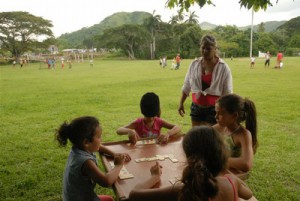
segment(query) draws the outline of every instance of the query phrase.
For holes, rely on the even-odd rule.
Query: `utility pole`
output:
[[[251,29],[250,44],[250,58],[252,58],[252,47],[253,33],[253,24],[254,14],[254,10],[252,6],[252,18]]]

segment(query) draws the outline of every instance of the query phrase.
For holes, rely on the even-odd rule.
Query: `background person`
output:
[[[283,67],[283,62],[281,61],[279,65],[279,68],[282,69]]]
[[[192,123],[192,126],[196,126],[205,124],[212,125],[216,124],[215,115],[215,104],[217,99],[221,96],[227,94],[232,93],[232,77],[231,72],[227,64],[223,60],[218,57],[217,52],[217,43],[215,38],[211,35],[204,35],[201,40],[200,46],[201,45],[200,49],[202,56],[198,59],[192,62],[190,66],[186,75],[182,89],[182,93],[178,109],[179,114],[182,116],[185,114],[184,103],[191,91],[192,95],[192,103],[190,108],[191,112],[190,114]]]
[[[264,63],[265,68],[268,67],[269,69],[270,62],[270,58],[271,56],[268,50],[267,53],[265,55],[265,65]]]
[[[280,50],[277,55],[277,62],[275,67],[273,68],[280,68],[280,63],[282,62],[283,56],[282,52]]]
[[[251,57],[250,60],[251,58],[250,68],[254,68],[255,64],[255,57]]]
[[[64,174],[63,183],[63,201],[84,201],[88,200],[99,201],[113,201],[112,197],[108,196],[97,196],[94,191],[96,183],[104,187],[111,186],[118,178],[119,173],[125,161],[129,161],[131,157],[127,154],[116,154],[109,150],[101,144],[101,140],[102,130],[96,117],[85,116],[74,119],[71,123],[64,122],[57,131],[56,138],[61,146],[66,146],[69,139],[73,145],[69,155]],[[107,173],[101,172],[97,166],[97,161],[94,152],[99,152],[97,151],[105,153],[113,157],[115,166],[112,170]]]
[[[258,145],[257,134],[257,121],[255,104],[251,100],[243,98],[235,94],[229,94],[219,98],[216,104],[216,116],[217,124],[213,126],[216,129],[223,135],[230,151],[230,156],[228,162],[228,167],[231,172],[240,176],[240,178],[245,179],[248,177],[248,172],[252,169],[253,163],[254,154]],[[245,121],[245,128],[241,123]]]
[[[175,60],[176,58],[176,65],[175,70],[178,70],[180,66],[181,58],[180,59],[180,54],[179,53],[177,54]]]
[[[131,143],[135,144],[139,138],[158,138],[159,143],[167,143],[170,137],[181,132],[181,128],[178,126],[170,123],[160,118],[160,114],[161,114],[159,97],[153,92],[150,92],[143,95],[140,102],[140,106],[141,112],[144,116],[135,120],[128,125],[118,128],[116,132],[120,135],[127,135]],[[165,135],[161,134],[161,128],[165,128],[169,129]]]
[[[216,130],[211,127],[205,126],[199,126],[191,129],[185,136],[182,142],[183,149],[187,159],[186,167],[184,168],[181,180],[171,186],[160,188],[151,188],[160,181],[160,177],[162,173],[162,167],[157,162],[151,169],[151,177],[147,180],[135,186],[133,190],[130,193],[129,197],[131,201],[151,201],[155,200],[174,201],[191,201],[208,200],[213,201],[217,200],[228,201],[237,201],[239,196],[244,199],[248,199],[252,197],[252,193],[245,183],[234,175],[230,174],[225,174],[226,170],[227,156],[227,150],[222,137]]]

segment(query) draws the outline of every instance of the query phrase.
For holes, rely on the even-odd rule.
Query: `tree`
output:
[[[180,52],[183,57],[185,58],[189,58],[198,57],[200,52],[199,46],[201,37],[202,37],[202,31],[199,25],[193,24],[189,24],[189,26],[185,26],[186,28],[182,34],[180,38],[180,41],[185,41],[180,43],[181,49],[180,47],[181,52]]]
[[[177,19],[179,24],[183,23],[184,17],[185,17],[181,10],[178,10],[177,13]]]
[[[155,10],[154,10],[151,17],[147,18],[144,22],[144,26],[147,28],[151,35],[151,39],[152,39],[150,46],[150,53],[151,59],[154,59],[155,55],[156,47],[156,38],[155,40],[156,33],[159,28],[159,25],[161,21],[161,16],[159,15],[155,15]]]
[[[269,51],[275,53],[277,48],[277,46],[275,42],[273,40],[270,35],[264,32],[259,32],[255,34],[259,35],[258,36],[254,43],[254,47],[259,51],[265,52]]]
[[[140,54],[144,53],[144,51],[148,47],[151,36],[150,35],[142,26],[138,25],[123,25],[118,27],[105,30],[103,34],[95,37],[95,41],[98,43],[97,47],[98,49],[102,48],[117,49],[121,49],[129,58],[134,59],[136,58],[136,54],[142,55]]]
[[[214,5],[213,0],[168,0],[167,3],[166,3],[169,8],[173,8],[176,6],[178,6],[179,7],[181,12],[184,10],[188,11],[191,5],[194,5],[196,2],[200,7],[201,8],[207,4],[210,5]],[[257,10],[262,9],[266,10],[268,6],[272,6],[271,0],[239,0],[239,5],[240,3],[241,7],[244,7],[248,9],[254,8],[255,11],[259,11]],[[277,4],[278,0],[276,2]]]
[[[294,34],[291,38],[289,42],[289,47],[300,48],[300,33],[296,34]]]
[[[176,15],[174,15],[170,17],[170,19],[168,23],[172,25],[179,23],[178,22],[178,16]]]
[[[189,12],[188,19],[184,22],[186,23],[195,24],[199,24],[199,21],[196,19],[199,18],[195,13],[195,11],[192,12]]]
[[[92,38],[86,38],[88,39],[84,39],[82,43],[83,44],[85,48],[89,49],[93,48],[94,44],[94,42]]]
[[[257,32],[265,32],[265,23],[261,22],[258,26]]]
[[[2,12],[0,15],[0,35],[1,49],[5,50],[9,52],[18,59],[23,53],[36,47],[43,44],[38,41],[38,37],[53,37],[53,34],[50,28],[53,27],[52,23],[48,20],[46,20],[40,17],[37,17],[27,12]]]

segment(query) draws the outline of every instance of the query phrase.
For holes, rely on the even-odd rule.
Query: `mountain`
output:
[[[211,30],[217,27],[217,25],[209,23],[210,22],[204,22],[200,23],[200,25],[201,29],[206,30]]]
[[[288,21],[267,21],[269,22],[264,22],[265,31],[267,32],[271,32],[276,30],[279,27],[287,22]],[[201,22],[200,25],[201,29],[206,30],[211,30],[217,27],[219,25],[212,24],[208,22]],[[246,30],[251,28],[251,25],[247,25],[249,26],[237,27],[240,30]],[[253,27],[254,32],[255,31],[257,31],[259,24],[255,25]]]
[[[278,30],[284,30],[282,29],[286,30],[286,31],[288,35],[292,35],[292,34],[296,33],[300,34],[300,16],[297,17],[292,19],[285,23],[279,27],[278,26]]]
[[[106,29],[120,26],[126,24],[142,24],[146,18],[150,17],[151,15],[150,13],[139,11],[135,12],[130,12],[132,13],[124,12],[119,12],[107,17],[102,21],[98,24],[96,24],[90,27],[85,27],[77,31],[71,33],[67,33],[62,35],[57,39],[65,42],[65,43],[69,44],[73,47],[75,47],[80,46],[85,39],[91,39],[92,37],[96,35],[100,35]]]
[[[70,47],[76,48],[82,46],[83,41],[87,40],[91,41],[94,36],[102,34],[105,29],[116,27],[126,24],[142,24],[145,19],[152,16],[149,12],[137,11],[135,12],[119,12],[107,17],[102,21],[98,24],[96,24],[90,27],[85,27],[75,32],[69,33],[64,34],[57,38],[60,43],[69,48]],[[268,32],[276,31],[278,27],[282,26],[288,21],[271,21],[267,22],[264,22],[265,31]],[[208,22],[202,22],[200,25],[201,29],[206,30],[211,30],[215,28],[220,25],[212,24]],[[240,30],[246,30],[252,27],[250,25],[242,27],[236,27]],[[255,32],[259,26],[259,24],[253,26]]]
[[[276,31],[277,28],[287,22],[288,21],[270,21],[266,22],[262,22],[264,23],[265,31],[266,32],[271,32]],[[237,27],[241,30],[246,30],[252,27],[250,26],[252,25],[248,25],[248,26],[241,27]],[[255,25],[253,27],[254,32],[255,30],[256,32],[259,26],[259,24]]]

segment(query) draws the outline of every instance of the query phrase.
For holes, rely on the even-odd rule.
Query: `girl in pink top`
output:
[[[160,118],[160,103],[159,98],[154,92],[150,92],[143,95],[140,103],[141,113],[145,116],[135,120],[129,124],[125,126],[118,128],[116,132],[120,135],[127,135],[131,143],[135,144],[139,138],[157,138],[159,143],[167,143],[169,138],[169,137],[181,132],[181,128],[176,125],[170,123]],[[161,128],[169,129],[166,134],[161,134]]]

